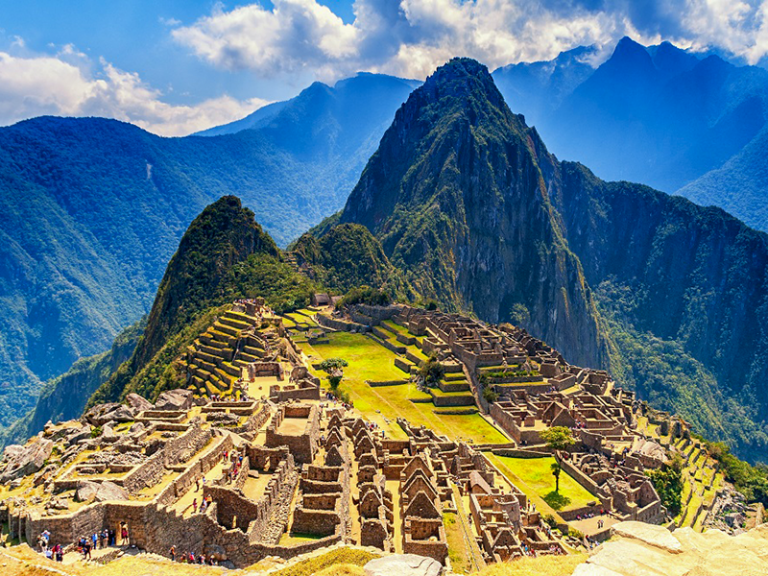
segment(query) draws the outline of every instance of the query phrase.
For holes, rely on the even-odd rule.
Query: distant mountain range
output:
[[[106,350],[117,333],[147,312],[167,263],[189,223],[208,204],[222,195],[237,193],[281,245],[340,208],[397,109],[417,83],[381,75],[361,74],[330,87],[316,82],[291,101],[265,107],[238,125],[219,128],[217,137],[162,138],[115,120],[42,117],[0,129],[0,275],[0,426],[8,424],[32,407],[42,382],[63,373],[76,359]],[[232,133],[245,124],[250,128]]]
[[[763,206],[768,195],[768,163],[765,144],[764,129],[768,115],[768,70],[753,66],[736,66],[713,54],[697,54],[681,50],[666,41],[658,46],[645,47],[625,37],[619,42],[610,58],[594,69],[588,64],[595,52],[589,48],[579,48],[562,54],[552,61],[511,65],[496,70],[492,75],[513,111],[524,114],[529,124],[535,126],[552,152],[562,159],[582,162],[603,179],[641,182],[666,192],[680,194],[698,203],[721,206],[754,228],[768,231],[768,221]]]

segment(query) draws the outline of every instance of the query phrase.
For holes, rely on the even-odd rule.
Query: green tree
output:
[[[552,473],[555,478],[556,484],[555,492],[559,492],[559,480],[562,469],[560,463],[557,461],[551,464],[551,469]]]
[[[330,373],[334,371],[343,369],[343,368],[348,366],[348,363],[345,359],[337,357],[333,357],[325,360],[319,364],[319,368],[325,372]]]
[[[496,402],[498,399],[498,395],[491,386],[488,386],[483,388],[483,397],[487,402],[492,403]]]
[[[335,393],[337,392],[342,378],[341,374],[336,374],[329,376],[328,380],[332,391]]]
[[[682,478],[683,462],[680,455],[675,455],[674,459],[657,470],[651,470],[646,473],[650,478],[660,498],[662,503],[673,516],[680,512],[682,505],[682,499],[683,483]]]
[[[561,426],[555,426],[543,431],[540,435],[550,449],[552,449],[557,458],[557,451],[566,450],[576,443],[569,428]]]

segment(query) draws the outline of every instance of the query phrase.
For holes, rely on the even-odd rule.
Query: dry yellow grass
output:
[[[342,565],[331,566],[316,573],[315,576],[362,576],[365,574],[362,566],[346,564],[340,564]]]
[[[585,562],[589,556],[585,554],[574,554],[566,556],[544,556],[536,558],[524,558],[504,563],[491,565],[477,572],[477,576],[570,576],[577,566]]]
[[[222,576],[228,571],[222,568],[180,564],[145,556],[139,557],[125,556],[106,565],[58,564],[47,560],[27,546],[22,545],[0,551],[0,575],[5,576],[146,576],[158,574],[165,576]],[[339,547],[322,554],[309,557],[271,573],[270,576],[364,576],[363,565],[378,555],[359,549]],[[588,557],[584,554],[555,557],[526,558],[507,563],[490,566],[478,572],[476,576],[569,576],[578,564],[583,563]],[[238,572],[246,576],[258,576],[268,569],[276,567],[275,563],[264,561]]]

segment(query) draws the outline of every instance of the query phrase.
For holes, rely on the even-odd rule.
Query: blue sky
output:
[[[423,79],[437,66],[456,54],[475,57],[492,68],[509,63],[549,59],[577,45],[596,44],[600,49],[595,65],[608,54],[620,37],[628,34],[645,45],[667,39],[684,48],[698,50],[713,47],[751,63],[760,61],[768,50],[768,1],[754,0],[275,0],[258,3],[181,0],[27,0],[0,4],[0,126],[41,114],[108,116],[129,121],[159,134],[180,135],[236,119],[269,102],[291,97],[314,80],[331,82],[363,70]]]

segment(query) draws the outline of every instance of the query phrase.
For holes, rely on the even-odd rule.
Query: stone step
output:
[[[232,328],[236,329],[237,331],[241,331],[250,327],[250,324],[244,321],[234,318],[229,318],[225,316],[219,318],[219,323]]]
[[[242,375],[240,369],[234,366],[228,362],[222,362],[220,367],[224,372],[233,377],[238,378]]]
[[[222,369],[217,367],[213,374],[221,380],[228,388],[231,384],[233,377]]]
[[[201,349],[194,353],[195,358],[199,359],[209,364],[218,365],[224,360],[220,356],[207,353]]]
[[[238,339],[230,335],[217,329],[211,331],[213,340],[224,343],[228,346],[227,347],[233,348],[235,343]]]
[[[241,360],[247,363],[257,362],[260,358],[244,352],[241,352],[237,357],[238,360]]]
[[[254,347],[254,346],[247,345],[242,348],[243,352],[256,358],[263,358],[265,353],[263,348]]]
[[[216,331],[226,334],[235,339],[239,337],[240,331],[239,329],[230,326],[223,323],[219,319],[214,326]]]
[[[249,315],[243,312],[238,312],[230,310],[223,315],[223,317],[232,319],[244,322],[251,326],[257,322],[257,317]]]

